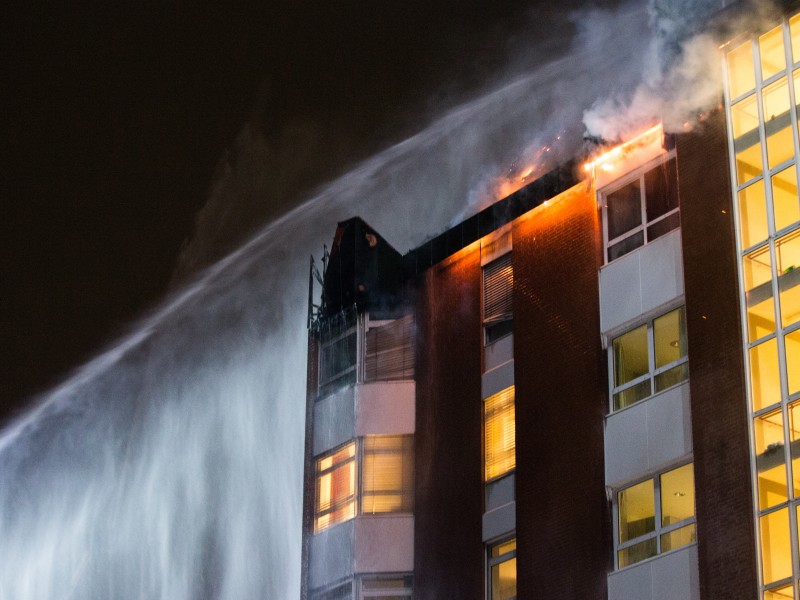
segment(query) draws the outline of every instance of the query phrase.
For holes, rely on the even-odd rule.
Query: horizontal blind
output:
[[[413,315],[408,315],[381,326],[370,328],[366,335],[365,366],[364,381],[413,379],[414,373],[414,335],[415,329]]]
[[[332,525],[346,520],[355,516],[356,469],[355,452],[355,442],[351,442],[345,446],[317,460],[315,522],[315,531],[318,532]]]
[[[484,400],[485,459],[485,477],[487,481],[498,477],[515,468],[515,388],[512,386],[500,392],[489,397]]]
[[[362,484],[362,513],[369,514],[396,512],[410,512],[413,508],[413,435],[378,435],[365,437],[363,445]]]
[[[512,315],[513,270],[512,261],[512,253],[510,252],[485,266],[483,270],[484,295],[483,302],[484,322],[489,322],[510,319]]]

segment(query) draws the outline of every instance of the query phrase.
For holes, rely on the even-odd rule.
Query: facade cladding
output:
[[[721,46],[726,81],[720,108],[704,115],[692,132],[668,136],[656,125],[611,151],[563,166],[403,256],[359,217],[340,223],[321,277],[322,301],[310,314],[302,596],[306,600],[567,598],[585,600],[800,598],[800,203],[798,192],[800,85],[800,16],[790,12],[782,21]]]

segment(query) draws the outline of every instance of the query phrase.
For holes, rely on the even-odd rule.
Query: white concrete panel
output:
[[[601,268],[599,276],[601,331],[605,333],[637,317],[642,312],[641,285],[639,263],[639,251],[634,251],[616,260]]]
[[[655,557],[608,575],[608,600],[700,600],[696,543],[675,551]]]
[[[354,532],[354,519],[331,527],[311,537],[309,552],[310,587],[315,588],[325,586],[347,577],[352,576],[354,560],[353,552]]]
[[[482,398],[486,398],[507,388],[514,385],[514,361],[510,360],[495,368],[486,372],[482,376]]]
[[[680,385],[658,394],[606,417],[605,434],[605,452],[606,484],[614,488],[690,457],[692,450],[690,401],[688,381]]]
[[[673,231],[605,266],[600,271],[600,293],[601,331],[605,333],[637,321],[643,316],[656,312],[660,307],[671,304],[684,293],[682,256],[680,230]]]
[[[646,314],[684,294],[683,266],[680,229],[676,229],[639,249],[640,260],[642,312]]]
[[[489,511],[508,503],[515,501],[515,474],[514,473],[494,481],[486,485],[486,510]]]
[[[384,434],[412,434],[415,430],[415,381],[385,381],[357,385],[355,391],[355,431],[357,436]]]
[[[349,386],[325,398],[316,402],[313,411],[313,451],[314,455],[318,455],[331,449],[355,437],[355,398],[354,386]]]
[[[647,418],[646,401],[642,401],[619,412],[613,413],[607,416],[605,426],[605,458],[606,484],[615,488],[621,482],[627,481],[639,474],[647,472],[648,468],[648,457]]]
[[[355,521],[355,573],[365,573],[408,572],[413,571],[414,563],[414,519],[412,515],[392,515],[390,516],[370,516],[358,517]]]
[[[493,540],[510,533],[514,531],[516,527],[516,505],[514,501],[484,513],[482,520],[482,541],[487,542]]]
[[[488,371],[497,367],[508,361],[513,360],[513,334],[510,334],[492,343],[484,348],[484,370]]]

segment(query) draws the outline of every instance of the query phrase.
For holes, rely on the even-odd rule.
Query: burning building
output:
[[[321,303],[310,297],[302,593],[307,599],[439,598],[507,600],[513,598],[637,599],[799,598],[800,561],[800,198],[798,194],[800,87],[800,15],[790,11],[768,27],[723,41],[719,56],[726,75],[720,106],[691,131],[667,135],[659,124],[601,155],[580,158],[543,176],[403,256],[359,217],[340,223],[319,280]]]

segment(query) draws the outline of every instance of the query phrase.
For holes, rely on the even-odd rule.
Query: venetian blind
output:
[[[413,315],[408,315],[381,326],[370,328],[366,333],[365,368],[364,381],[413,379],[414,374],[414,324]]]
[[[365,437],[363,443],[362,486],[361,512],[365,514],[396,512],[410,512],[413,508],[413,435],[377,435]]]
[[[484,293],[483,304],[483,312],[484,322],[495,322],[512,318],[512,302],[513,280],[512,253],[510,252],[485,266],[483,270]]]
[[[515,388],[512,386],[500,392],[484,399],[485,477],[487,481],[498,477],[515,468]]]

